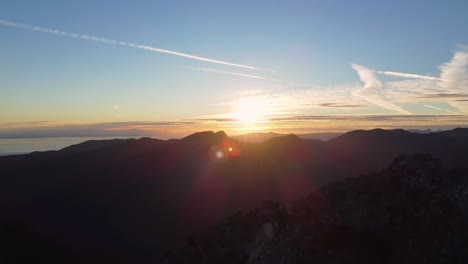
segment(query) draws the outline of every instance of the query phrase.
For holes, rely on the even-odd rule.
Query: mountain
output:
[[[466,168],[467,157],[463,154],[468,146],[468,129],[464,128],[457,128],[453,130],[435,133],[426,134],[412,133],[403,129],[389,130],[377,129],[368,131],[358,130],[350,132],[327,142],[327,146],[328,156],[333,157],[337,165],[344,167],[348,173],[355,175],[364,173],[368,173],[382,169],[395,157],[402,154],[423,153],[428,153],[440,159],[444,166]]]
[[[407,130],[410,132],[423,134],[428,133],[433,133],[439,132],[443,131],[439,129],[440,130],[424,129],[409,129],[411,130]]]
[[[263,142],[272,138],[286,136],[286,134],[282,134],[270,132],[266,133],[252,133],[234,136],[233,137],[233,138],[243,142],[252,143],[258,143]],[[334,138],[338,136],[342,135],[342,133],[311,133],[307,134],[297,134],[298,137],[305,139],[316,139],[324,141]]]
[[[421,134],[400,130],[353,131],[328,141],[302,139],[294,135],[274,137],[260,143],[245,143],[229,137],[223,132],[203,132],[194,134],[179,140],[162,140],[147,138],[122,140],[89,141],[57,151],[35,152],[29,154],[0,157],[0,227],[0,257],[34,261],[78,263],[86,262],[141,263],[157,260],[166,249],[175,248],[183,244],[184,238],[194,232],[205,232],[239,210],[248,211],[260,206],[265,199],[288,205],[296,203],[326,184],[348,177],[374,173],[385,168],[399,154],[428,153],[439,159],[443,166],[467,169],[468,129],[460,129],[428,134]]]
[[[326,133],[314,133],[302,134],[298,134],[299,137],[306,139],[316,139],[324,141],[328,141],[329,140],[337,137],[343,134],[344,133],[333,133],[330,132]]]
[[[285,134],[281,134],[272,132],[263,133],[258,132],[254,133],[251,133],[233,136],[232,138],[233,138],[240,141],[248,143],[258,143],[263,142],[272,138],[277,137],[285,136]]]
[[[167,256],[167,263],[358,263],[465,263],[468,256],[465,246],[468,241],[468,170],[448,169],[442,167],[439,161],[426,154],[400,155],[388,168],[378,173],[361,177],[351,178],[326,185],[295,205],[290,207],[275,202],[267,201],[261,207],[245,213],[239,212],[229,217],[222,223],[208,232],[187,239],[187,245],[175,254]]]

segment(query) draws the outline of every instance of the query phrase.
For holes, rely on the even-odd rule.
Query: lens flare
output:
[[[221,149],[226,153],[223,153],[229,157],[237,157],[241,155],[241,149],[239,145],[236,141],[230,139],[226,139],[221,142]]]
[[[221,150],[217,150],[215,153],[215,155],[217,159],[221,159],[224,158],[224,154]]]

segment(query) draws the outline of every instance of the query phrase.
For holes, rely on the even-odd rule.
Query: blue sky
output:
[[[465,115],[467,109],[464,94],[468,94],[465,57],[468,40],[468,2],[463,1],[41,1],[3,0],[0,9],[0,20],[4,21],[165,49],[227,62],[274,70],[273,72],[235,67],[150,51],[144,49],[67,37],[6,25],[0,26],[0,122],[6,130],[13,123],[44,121],[56,124],[150,121],[211,120],[210,125],[228,119],[242,121],[235,128],[272,129],[279,125],[259,121],[310,115],[433,115],[450,114]],[[433,81],[377,73],[386,71],[440,78]],[[441,67],[451,62],[444,75],[456,79],[441,78]],[[250,112],[255,119],[238,116]],[[454,94],[463,95],[454,100]],[[203,129],[201,122],[196,129]]]

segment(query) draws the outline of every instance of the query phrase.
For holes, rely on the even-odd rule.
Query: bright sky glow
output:
[[[252,98],[245,98],[238,101],[235,105],[236,109],[232,116],[237,119],[241,122],[245,124],[246,126],[255,124],[255,123],[260,121],[266,117],[267,113],[267,105],[266,101],[258,98],[250,97]]]

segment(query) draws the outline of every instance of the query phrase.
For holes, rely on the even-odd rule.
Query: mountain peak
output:
[[[218,142],[228,137],[224,131],[212,132],[214,131],[205,131],[203,132],[198,132],[190,135],[182,139],[182,140],[187,141],[192,141],[201,142],[205,141],[214,142]]]
[[[268,144],[272,144],[276,145],[279,144],[288,145],[296,143],[301,143],[305,141],[305,140],[301,138],[294,134],[286,134],[288,135],[279,136],[271,138],[263,142],[263,143]]]
[[[226,133],[222,130],[219,131],[214,134],[218,137],[222,138],[226,138],[228,137]]]

